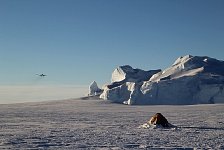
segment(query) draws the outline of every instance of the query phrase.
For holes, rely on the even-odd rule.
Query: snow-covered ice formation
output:
[[[93,96],[98,95],[102,93],[102,89],[99,88],[96,82],[97,81],[93,81],[90,85],[89,87],[89,91],[88,95],[91,96]]]
[[[112,83],[125,82],[137,82],[149,80],[152,75],[161,71],[160,69],[158,70],[154,70],[146,71],[139,69],[134,69],[130,66],[128,65],[124,65],[126,66],[120,66],[113,71],[111,81]]]
[[[130,91],[133,91],[134,85],[134,83],[136,83],[149,80],[154,74],[159,72],[162,70],[154,70],[146,71],[139,69],[134,69],[130,66],[128,65],[124,65],[126,66],[120,66],[113,71],[111,80],[112,82],[110,85],[104,86],[103,92],[100,96],[100,98],[105,99],[111,100],[115,102],[122,103],[126,100],[126,98],[130,96]],[[112,90],[114,92],[109,92]]]
[[[224,62],[216,59],[204,56],[203,57],[197,56],[186,55],[186,56],[178,58],[171,67],[168,68],[163,71],[159,70],[145,71],[138,69],[134,69],[130,66],[121,66],[115,69],[112,75],[111,84],[104,87],[103,92],[100,96],[100,98],[114,102],[128,104],[169,104],[173,105],[186,104],[195,104],[220,103],[224,103]]]

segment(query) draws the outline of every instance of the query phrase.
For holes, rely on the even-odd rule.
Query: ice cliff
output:
[[[146,71],[139,69],[134,69],[129,65],[117,67],[112,74],[111,84],[104,86],[103,92],[100,96],[100,98],[114,102],[127,104],[131,105],[136,104],[167,104],[174,105],[189,104],[193,104],[224,103],[224,62],[213,58],[207,57],[203,57],[187,55],[183,57],[179,57],[172,66],[168,68],[163,71],[159,70],[154,70]]]

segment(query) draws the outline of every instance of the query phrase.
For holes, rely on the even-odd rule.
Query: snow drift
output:
[[[171,67],[168,68],[163,71],[159,70],[154,70],[146,71],[138,69],[134,69],[129,65],[117,67],[112,74],[111,84],[104,86],[103,92],[100,96],[100,98],[114,102],[128,104],[130,105],[135,104],[168,104],[172,105],[191,104],[199,104],[224,103],[224,93],[223,89],[224,85],[224,62],[213,58],[207,57],[203,57],[187,55],[186,56],[178,58]]]

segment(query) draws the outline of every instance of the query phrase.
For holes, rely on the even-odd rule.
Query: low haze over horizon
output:
[[[88,85],[94,80],[101,85],[110,81],[112,71],[119,65],[131,65],[132,67],[146,70],[155,69],[163,69],[171,65],[177,57],[189,54],[193,55],[208,56],[224,60],[224,0],[181,0],[140,0],[44,0],[1,0],[0,3],[0,66],[1,67],[0,80],[1,85],[29,85],[36,82],[40,85]],[[47,74],[47,76],[41,79],[35,74],[43,74]]]

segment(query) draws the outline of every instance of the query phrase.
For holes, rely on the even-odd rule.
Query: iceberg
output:
[[[102,93],[102,89],[99,88],[96,82],[97,81],[93,81],[89,86],[89,91],[88,96],[93,96],[100,95]]]
[[[224,103],[224,62],[216,59],[205,56],[197,56],[185,55],[187,56],[180,57],[168,68],[164,70],[152,70],[146,71],[139,69],[133,69],[130,65],[120,66],[113,71],[111,80],[111,84],[105,86],[102,93],[99,97],[105,100],[109,100],[113,102],[126,104],[131,105],[180,105],[199,104],[203,104]]]

